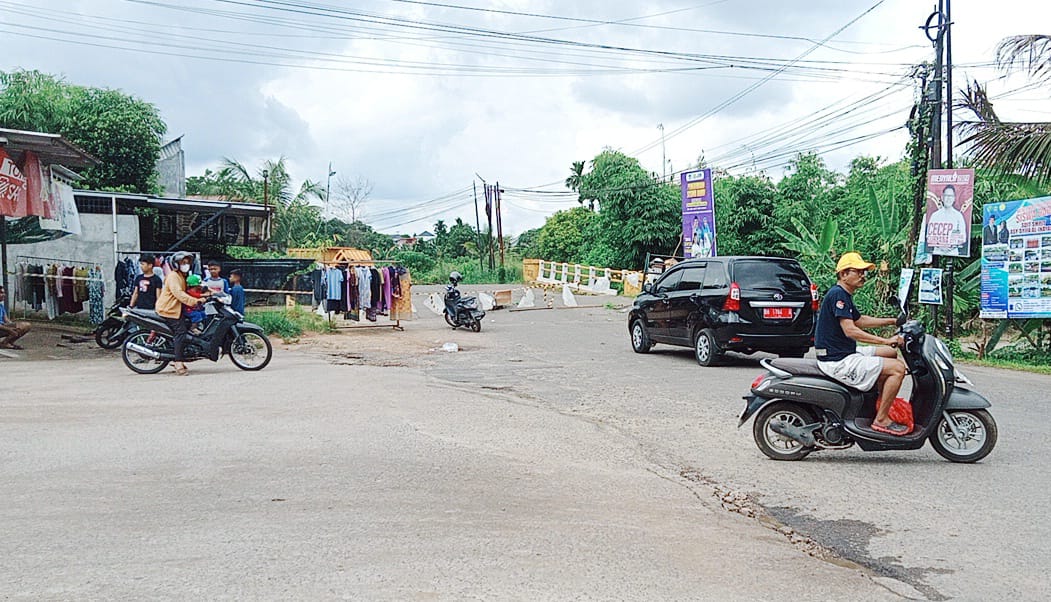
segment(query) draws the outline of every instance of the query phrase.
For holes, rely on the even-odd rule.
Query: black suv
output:
[[[644,286],[629,315],[628,325],[634,352],[647,353],[656,342],[693,347],[697,361],[705,367],[717,364],[725,351],[749,353],[764,351],[787,357],[801,357],[812,347],[818,302],[817,288],[796,260],[770,257],[716,257],[687,260],[672,267],[653,283]]]

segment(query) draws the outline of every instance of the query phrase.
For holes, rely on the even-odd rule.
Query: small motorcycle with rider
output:
[[[760,360],[766,371],[753,381],[738,423],[739,428],[754,416],[753,439],[761,452],[774,460],[800,460],[815,451],[848,449],[856,445],[863,451],[916,450],[929,443],[939,455],[955,463],[973,463],[985,458],[994,448],[999,432],[990,411],[991,403],[974,389],[973,383],[957,368],[946,344],[909,316],[908,305],[893,297],[890,302],[902,311],[896,319],[868,319],[861,324],[885,321],[898,327],[893,342],[898,347],[905,365],[879,382],[880,366],[898,359],[876,357],[874,378],[866,378],[866,354],[856,353],[843,360],[781,358]],[[840,264],[855,262],[841,270],[837,267],[839,282],[847,291],[830,289],[821,309],[828,305],[833,332],[837,322],[846,324],[850,336],[858,337],[862,330],[854,328],[858,315],[849,296],[862,284],[872,264],[844,256]],[[904,377],[912,378],[911,399],[891,399],[898,389],[883,392],[888,377]],[[823,353],[821,320],[819,316],[817,353]],[[903,424],[894,419],[894,410],[910,419],[911,424]],[[890,414],[891,423],[880,425],[881,414]],[[881,403],[881,393],[886,393],[886,401],[894,401],[889,406]],[[848,370],[840,374],[837,364],[844,365]]]

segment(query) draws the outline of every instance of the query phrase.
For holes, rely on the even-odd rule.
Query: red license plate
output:
[[[765,307],[763,310],[763,315],[764,319],[793,319],[793,314],[792,309],[787,307]]]

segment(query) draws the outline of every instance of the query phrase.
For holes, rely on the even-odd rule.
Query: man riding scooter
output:
[[[896,325],[896,318],[877,318],[860,314],[853,303],[853,294],[864,285],[869,271],[876,267],[872,263],[864,261],[858,252],[848,252],[841,257],[836,266],[837,282],[824,297],[816,323],[815,348],[820,370],[831,378],[862,391],[870,390],[873,384],[878,384],[879,398],[876,416],[871,425],[872,430],[896,436],[908,435],[910,430],[908,426],[892,421],[889,416],[890,408],[901,387],[907,371],[904,362],[898,359],[896,350],[903,342],[900,335],[885,339],[862,329]],[[858,342],[872,345],[859,348]]]

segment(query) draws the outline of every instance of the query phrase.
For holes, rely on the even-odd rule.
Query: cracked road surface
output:
[[[800,463],[775,463],[760,456],[747,429],[735,430],[741,395],[759,369],[751,358],[714,370],[697,367],[687,350],[631,354],[622,313],[598,308],[491,313],[481,334],[450,330],[427,311],[404,332],[358,331],[310,340],[281,350],[262,373],[242,373],[227,362],[194,364],[190,377],[133,375],[116,358],[2,364],[0,490],[1,552],[0,596],[29,599],[178,597],[432,599],[924,599],[1047,598],[1047,438],[1022,416],[1045,400],[1051,379],[984,369],[967,372],[992,399],[1002,435],[997,450],[981,465],[956,467],[927,449],[903,454],[819,453]],[[460,354],[429,352],[447,340],[461,344]]]

